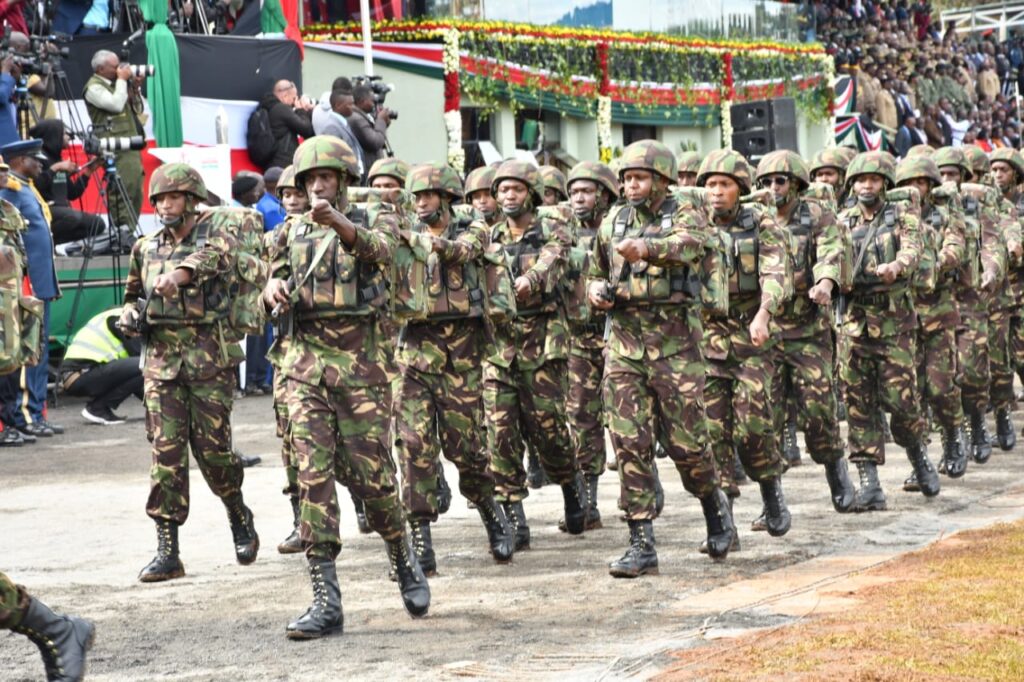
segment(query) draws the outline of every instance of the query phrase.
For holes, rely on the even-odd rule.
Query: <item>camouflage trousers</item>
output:
[[[589,348],[573,346],[568,361],[569,385],[567,399],[567,412],[578,467],[586,475],[599,476],[603,473],[606,461],[602,391],[601,385],[604,368],[604,350],[600,348]]]
[[[1010,348],[1011,358],[1014,366],[1014,370],[1024,382],[1024,317],[1021,316],[1022,309],[1018,308],[1011,317],[1010,334]]]
[[[24,588],[13,583],[6,574],[0,572],[0,629],[11,629],[19,625],[28,606],[28,595]]]
[[[943,429],[958,429],[963,423],[963,410],[961,397],[956,330],[949,328],[939,328],[926,331],[918,327],[916,341],[917,379],[921,404],[930,406],[936,421]]]
[[[916,347],[913,331],[882,338],[850,337],[849,359],[842,372],[846,383],[850,462],[872,461],[879,465],[885,463],[884,436],[878,416],[880,408],[892,415],[891,429],[895,443],[905,448],[923,440],[925,430],[917,390],[915,361]]]
[[[286,486],[282,489],[282,493],[291,498],[297,499],[299,495],[297,461],[291,439],[291,425],[288,414],[287,395],[287,378],[282,371],[275,371],[273,385],[273,402],[276,420],[276,436],[282,439],[281,456],[286,476]]]
[[[655,507],[654,442],[659,441],[679,472],[685,489],[699,499],[713,492],[720,483],[713,456],[707,447],[708,433],[704,407],[704,366],[698,350],[694,348],[687,352],[652,360],[636,361],[610,354],[606,361],[603,392],[606,416],[613,446],[619,463],[620,501],[628,519],[637,520],[653,519],[657,516]]]
[[[781,434],[785,428],[790,409],[794,407],[797,427],[804,432],[807,449],[813,461],[819,464],[827,464],[843,458],[843,448],[838,423],[833,369],[832,332],[826,328],[818,334],[800,339],[780,339],[773,349],[774,374],[771,383],[771,401],[774,417],[775,434]]]
[[[235,381],[235,368],[227,368],[208,380],[160,380],[146,379],[144,390],[147,436],[152,445],[151,487],[147,505],[147,514],[154,519],[165,519],[183,525],[189,514],[189,465],[188,456],[190,447],[201,472],[212,492],[223,500],[242,494],[243,469],[233,451],[230,419]]]
[[[404,368],[395,406],[396,430],[396,443],[402,475],[402,501],[408,516],[433,521],[438,519],[438,470],[441,453],[459,469],[459,490],[464,497],[478,505],[483,505],[494,496],[494,483],[482,437],[482,370],[478,368],[465,373],[428,374],[412,368]]]
[[[335,482],[346,485],[354,495],[363,501],[369,526],[389,542],[402,536],[404,517],[398,495],[395,466],[389,451],[390,384],[360,387],[336,387],[316,386],[290,379],[287,383],[289,417],[292,423],[291,432],[298,468],[300,515],[299,533],[308,558],[333,559],[342,550],[339,529],[339,508]]]
[[[1014,377],[1014,361],[1011,353],[1010,334],[1010,321],[1013,310],[1003,308],[992,310],[989,314],[989,337],[988,341],[990,368],[990,399],[993,409],[1011,408],[1014,401],[1013,385]]]
[[[771,383],[774,372],[770,351],[754,355],[741,361],[734,358],[707,361],[707,376],[704,391],[709,436],[721,479],[722,487],[731,498],[740,494],[734,475],[735,451],[748,476],[755,481],[765,481],[784,473],[785,465],[778,448],[771,397]]]
[[[489,363],[484,368],[484,400],[491,471],[495,482],[496,498],[500,501],[519,502],[528,496],[523,458],[525,445],[538,456],[542,467],[549,479],[558,484],[571,484],[576,474],[577,468],[566,421],[566,402],[567,364],[565,360],[552,360],[535,369],[521,370],[514,364],[509,370]]]
[[[977,411],[983,414],[987,411],[989,398],[990,370],[988,312],[984,306],[964,305],[960,309],[961,325],[957,330],[958,359],[961,370],[961,393],[963,410],[967,415]]]

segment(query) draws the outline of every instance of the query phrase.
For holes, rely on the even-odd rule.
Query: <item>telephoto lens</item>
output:
[[[155,65],[149,64],[139,65],[129,64],[127,65],[130,70],[133,77],[153,77],[155,74]]]

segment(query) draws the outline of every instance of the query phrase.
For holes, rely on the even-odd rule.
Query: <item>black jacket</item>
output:
[[[63,199],[53,197],[53,184],[55,173],[50,170],[50,166],[60,161],[63,148],[64,125],[60,120],[52,119],[43,119],[29,130],[30,136],[43,140],[42,150],[49,160],[43,166],[39,176],[35,181],[36,188],[46,201],[51,204],[67,206],[69,202],[79,199],[85,191],[89,183],[90,178],[81,174],[73,178],[67,177],[67,195]]]
[[[296,110],[277,99],[273,93],[267,93],[259,104],[268,110],[271,131],[275,138],[275,154],[268,167],[275,166],[284,167],[291,165],[293,156],[298,144],[298,137],[308,138],[314,136],[310,112]]]

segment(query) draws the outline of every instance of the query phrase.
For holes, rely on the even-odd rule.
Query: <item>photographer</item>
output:
[[[43,43],[39,50],[39,59],[37,63],[33,58],[33,45],[29,37],[23,33],[15,31],[10,34],[9,41],[9,48],[17,55],[16,59],[23,73],[31,74],[24,80],[24,84],[30,96],[30,105],[33,110],[33,121],[48,118],[57,118],[56,106],[54,102],[54,88],[50,75],[50,64],[46,61],[47,57],[52,56],[50,49],[51,43]]]
[[[130,82],[133,77],[127,64],[121,64],[118,55],[105,49],[94,53],[91,63],[94,74],[86,83],[84,95],[87,110],[92,122],[94,135],[98,138],[144,136],[143,127],[138,117],[142,112],[142,99],[137,83]],[[117,226],[126,225],[134,232],[142,203],[142,186],[144,175],[140,150],[123,150],[115,153],[115,164],[129,201],[130,206],[124,206],[120,196],[113,192],[108,198],[108,207],[112,218]]]
[[[297,147],[299,137],[308,138],[314,135],[311,114],[315,104],[307,97],[299,97],[296,85],[288,80],[279,80],[275,84],[272,92],[264,95],[259,105],[268,110],[271,132],[275,140],[273,157],[266,167],[278,166],[282,168],[291,164],[293,155]]]
[[[386,155],[386,149],[388,145],[387,134],[387,129],[390,125],[392,112],[387,107],[381,107],[374,113],[376,105],[373,92],[369,86],[361,85],[353,89],[354,108],[348,122],[363,151],[363,160],[367,168],[380,158]]]
[[[104,222],[99,216],[72,209],[69,202],[79,199],[84,193],[97,166],[94,160],[80,168],[72,161],[62,159],[62,153],[70,139],[61,120],[53,119],[44,119],[30,129],[30,136],[42,140],[42,153],[45,158],[38,178],[35,182],[36,188],[49,205],[52,218],[51,229],[55,245],[83,239],[104,233],[106,229]]]
[[[16,125],[15,110],[15,93],[16,83],[21,74],[20,67],[9,54],[0,61],[0,147],[20,140]]]

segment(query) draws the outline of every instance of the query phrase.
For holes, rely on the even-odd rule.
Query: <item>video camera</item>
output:
[[[364,86],[369,87],[372,92],[375,105],[378,108],[384,105],[387,94],[395,89],[394,84],[382,82],[381,76],[365,76],[359,75],[352,78],[353,87]],[[391,110],[388,117],[392,120],[398,119],[398,111]]]
[[[145,137],[140,135],[132,136],[104,137],[97,137],[95,133],[109,130],[109,126],[93,126],[90,130],[82,139],[84,151],[91,156],[96,156],[131,150],[143,150],[146,146]]]
[[[28,75],[36,74],[45,76],[56,69],[61,59],[69,59],[70,51],[68,47],[59,45],[59,43],[70,41],[71,37],[64,34],[57,34],[42,36],[34,35],[29,37],[28,51],[15,51],[10,44],[10,27],[8,26],[0,42],[0,59],[11,57],[18,66],[23,74]]]

